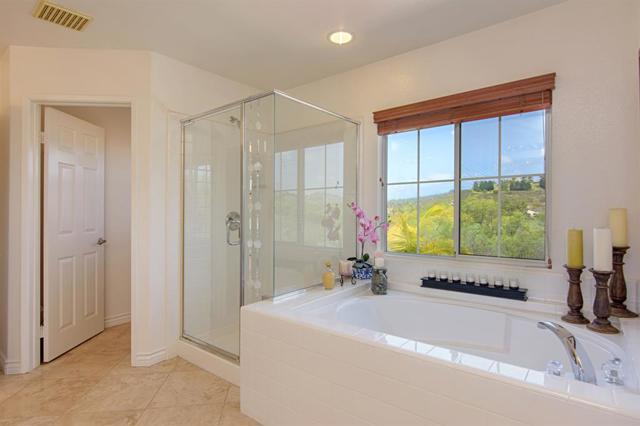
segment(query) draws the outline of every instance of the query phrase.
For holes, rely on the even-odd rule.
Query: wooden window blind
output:
[[[543,75],[434,99],[374,112],[374,121],[377,125],[379,135],[383,135],[417,129],[437,126],[512,114],[528,112],[547,108],[551,106],[552,100],[552,92],[555,87],[555,73]]]

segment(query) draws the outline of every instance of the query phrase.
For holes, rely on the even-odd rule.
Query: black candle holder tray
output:
[[[450,280],[446,281],[427,277],[423,277],[421,287],[458,292],[463,293],[472,294],[495,297],[514,300],[525,301],[527,300],[527,289],[522,288],[512,289],[507,286],[503,287],[495,287],[492,285],[481,285],[477,282],[473,283],[467,283],[463,281],[455,282]]]

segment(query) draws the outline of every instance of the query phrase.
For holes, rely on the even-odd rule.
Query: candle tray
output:
[[[507,286],[502,288],[494,287],[491,285],[482,286],[477,283],[469,284],[463,281],[459,282],[443,281],[426,277],[423,277],[421,287],[472,294],[495,297],[514,300],[525,301],[528,299],[527,294],[527,289],[522,288],[516,289],[511,289]]]

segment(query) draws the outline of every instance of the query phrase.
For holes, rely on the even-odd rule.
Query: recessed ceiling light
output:
[[[353,40],[353,36],[351,33],[344,31],[335,31],[329,35],[329,40],[333,43],[340,45],[346,44]]]

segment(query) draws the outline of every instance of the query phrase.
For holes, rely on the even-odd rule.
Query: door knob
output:
[[[97,245],[101,246],[102,245],[103,245],[108,241],[102,238],[99,238],[98,242],[97,240]]]

